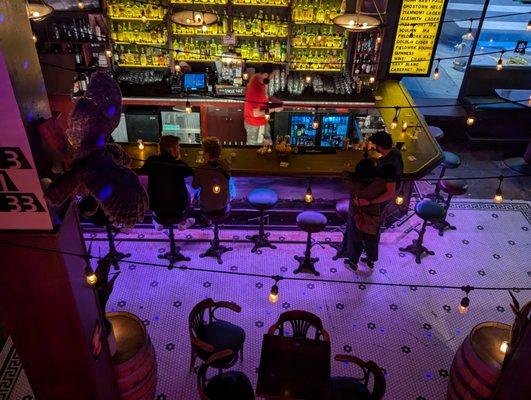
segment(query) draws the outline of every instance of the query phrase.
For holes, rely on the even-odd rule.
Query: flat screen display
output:
[[[349,129],[350,115],[323,115],[321,123],[321,135],[320,146],[325,147],[336,147],[340,148],[344,146],[344,141],[349,135]]]
[[[312,128],[312,124],[315,118],[315,116],[311,114],[295,114],[291,115],[290,122],[290,132],[291,144],[296,146],[309,147],[317,146],[317,130]]]
[[[199,92],[207,90],[206,79],[206,74],[202,73],[184,73],[183,80],[183,87],[184,91],[189,92]]]
[[[135,142],[140,139],[150,142],[158,141],[160,130],[159,118],[157,115],[148,113],[133,112],[131,113],[126,113],[126,121],[128,137],[128,142]]]

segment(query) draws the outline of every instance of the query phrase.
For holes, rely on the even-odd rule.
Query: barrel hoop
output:
[[[489,382],[483,377],[477,373],[477,372],[471,365],[465,354],[464,346],[461,346],[461,353],[462,357],[461,357],[466,367],[469,371],[472,376],[487,388],[493,391],[496,389],[496,385],[494,385]],[[460,372],[459,375],[461,375]]]
[[[458,387],[460,384],[459,382],[455,382],[456,378],[455,373],[455,369],[453,365],[452,366],[450,372],[450,378],[448,388],[448,398],[452,400],[463,400],[463,398],[459,392]]]

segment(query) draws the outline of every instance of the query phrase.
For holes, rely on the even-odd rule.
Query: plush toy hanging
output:
[[[95,204],[101,209],[111,224],[117,226],[130,227],[143,220],[145,212],[148,208],[148,197],[136,174],[128,167],[130,158],[121,147],[107,141],[120,122],[122,96],[118,85],[107,73],[97,72],[92,75],[85,95],[76,101],[74,108],[69,116],[68,127],[65,134],[70,145],[71,159],[70,168],[49,185],[45,195],[52,204],[60,204],[73,195],[91,196],[96,200]]]

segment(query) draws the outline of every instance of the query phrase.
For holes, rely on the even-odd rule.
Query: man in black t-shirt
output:
[[[180,149],[179,145],[180,141],[178,137],[170,135],[165,135],[160,138],[159,143],[159,155],[150,156],[143,165],[140,172],[142,174],[148,175],[148,193],[150,201],[150,209],[157,215],[166,216],[174,214],[184,214],[190,204],[190,196],[185,182],[185,178],[193,175],[193,169],[186,163],[180,159]],[[194,224],[195,220],[192,218],[188,218],[178,225],[179,230],[185,229]]]

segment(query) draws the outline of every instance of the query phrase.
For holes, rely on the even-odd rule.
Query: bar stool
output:
[[[157,214],[153,211],[153,217],[156,222],[161,225],[166,229],[168,229],[168,234],[170,242],[170,251],[163,254],[158,255],[158,259],[165,259],[169,261],[168,269],[172,269],[174,264],[175,263],[181,261],[190,261],[190,258],[183,255],[180,251],[180,247],[176,246],[174,234],[174,225],[180,222],[185,216],[184,212],[168,214],[166,215],[161,213]]]
[[[458,195],[464,195],[468,190],[468,183],[464,180],[443,179],[440,184],[442,191],[448,194],[444,207],[447,214],[451,201],[452,197]],[[439,231],[439,236],[443,236],[445,229],[456,230],[456,227],[451,225],[446,219],[446,213],[445,216],[442,220],[435,222],[431,225]]]
[[[100,227],[105,228],[107,236],[109,251],[104,257],[110,261],[115,270],[119,270],[119,262],[127,258],[131,257],[131,253],[124,253],[117,251],[115,243],[115,236],[120,230],[114,227],[97,202],[92,196],[87,196],[80,201],[79,206],[80,214],[89,220],[94,225]],[[97,211],[93,212],[94,208]]]
[[[423,244],[424,235],[425,233],[427,224],[437,222],[445,218],[446,211],[444,207],[439,203],[429,199],[423,199],[415,204],[415,214],[424,221],[418,234],[418,238],[413,240],[412,244],[408,245],[407,247],[399,248],[400,251],[405,252],[409,252],[415,255],[416,264],[421,264],[421,257],[423,253],[430,255],[434,255],[435,253],[427,249]]]
[[[254,243],[254,246],[251,251],[255,253],[259,248],[268,247],[272,249],[276,249],[276,246],[271,243],[268,238],[270,233],[264,233],[264,212],[274,207],[278,201],[278,194],[273,190],[265,188],[255,188],[247,196],[247,200],[252,207],[260,211],[259,221],[259,230],[258,234],[252,235],[247,235],[246,238]]]
[[[428,129],[430,133],[438,143],[439,142],[444,138],[444,133],[442,129],[436,126],[428,126]]]
[[[303,272],[304,273],[312,273],[317,276],[320,276],[319,272],[315,270],[314,264],[320,259],[316,257],[312,259],[311,254],[311,247],[313,246],[311,234],[323,231],[326,227],[327,219],[325,215],[321,213],[312,211],[306,211],[299,214],[296,219],[297,224],[300,229],[308,233],[307,237],[305,253],[304,256],[294,256],[295,260],[299,261],[299,267],[293,272],[296,274]]]
[[[341,243],[334,244],[330,245],[337,250],[336,254],[332,258],[333,260],[337,260],[344,257],[347,250],[346,236],[347,222],[348,215],[349,211],[349,205],[350,199],[346,198],[340,200],[336,202],[335,209],[337,214],[341,219],[345,221],[338,229],[342,234],[342,239]]]
[[[211,245],[209,249],[199,255],[200,258],[209,257],[213,257],[217,259],[218,264],[222,264],[223,262],[221,258],[221,255],[228,251],[232,251],[234,248],[221,245],[219,238],[219,223],[225,220],[230,214],[231,207],[229,203],[225,208],[220,210],[212,211],[201,210],[202,215],[207,219],[211,221],[214,225],[214,238],[210,243]]]
[[[441,180],[444,176],[446,169],[454,169],[458,168],[461,164],[461,159],[457,154],[447,151],[443,151],[443,157],[442,166],[439,178],[436,184],[435,191],[431,194],[427,195],[427,197],[433,200],[438,201],[444,201],[443,196],[439,194],[441,189],[440,184]]]

